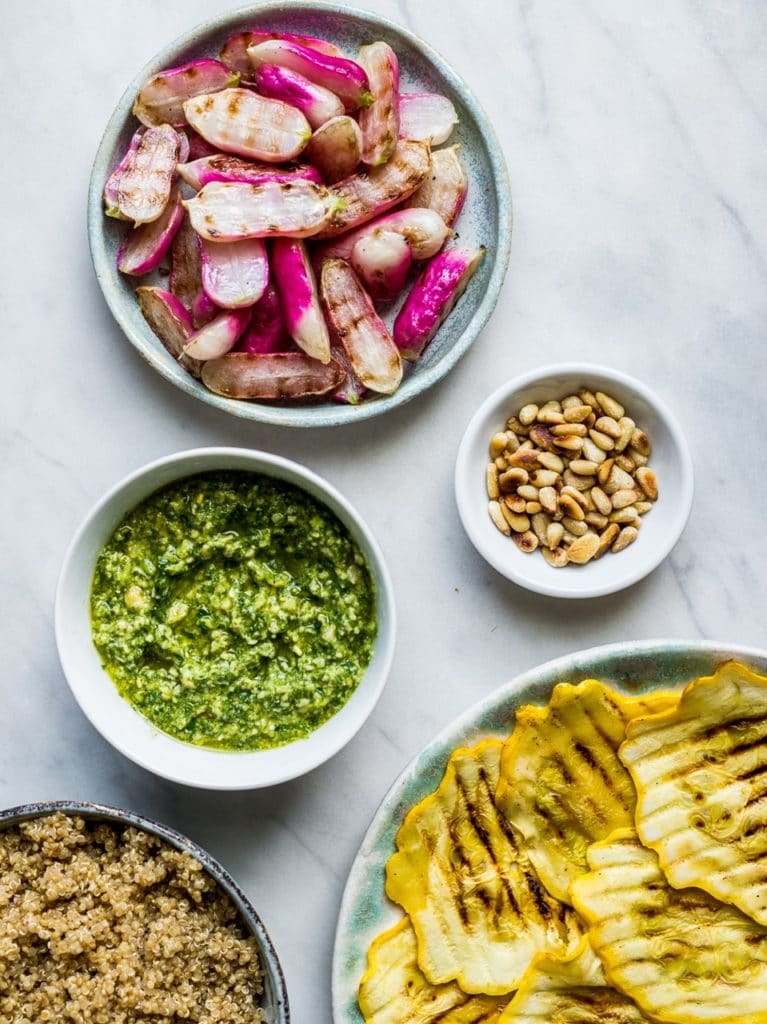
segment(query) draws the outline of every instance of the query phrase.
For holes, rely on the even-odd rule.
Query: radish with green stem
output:
[[[394,153],[399,133],[399,67],[396,55],[390,46],[384,42],[377,42],[360,48],[360,64],[367,74],[373,99],[371,104],[359,112],[359,123],[363,139],[362,160],[366,165],[375,166],[386,163]]]
[[[278,65],[290,69],[333,93],[342,100],[347,112],[369,105],[372,101],[367,74],[358,63],[343,57],[334,57],[285,39],[276,39],[247,47],[248,56],[255,71],[264,64]]]
[[[214,393],[228,398],[272,400],[283,398],[300,399],[320,396],[331,392],[342,384],[344,379],[344,369],[334,360],[323,364],[301,352],[288,352],[265,354],[256,354],[248,352],[232,352],[224,356],[205,363],[202,368],[202,382]]]
[[[227,39],[220,53],[220,60],[233,70],[240,72],[244,79],[248,79],[252,76],[253,68],[247,53],[248,47],[274,40],[284,40],[297,43],[304,47],[341,59],[344,55],[339,48],[329,42],[309,36],[296,35],[292,33],[286,33],[252,30],[234,34]]]
[[[280,101],[260,96],[247,89],[233,88],[192,98],[184,103],[184,112],[188,122],[204,139],[222,151],[253,159],[276,163],[294,159],[303,150],[311,135],[311,129],[304,115],[294,107]]]
[[[285,102],[297,108],[304,114],[312,129],[316,129],[332,118],[344,114],[344,105],[340,98],[330,91],[288,68],[266,64],[257,68],[255,74],[256,87],[261,95]]]

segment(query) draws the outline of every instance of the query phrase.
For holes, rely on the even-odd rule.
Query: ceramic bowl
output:
[[[470,347],[493,311],[508,264],[511,229],[511,201],[505,161],[492,126],[466,84],[440,55],[413,34],[377,15],[340,4],[313,2],[277,3],[273,1],[219,15],[179,37],[152,58],[128,86],[109,121],[94,162],[89,189],[88,222],[91,251],[96,276],[112,314],[130,342],[153,368],[183,391],[219,409],[247,419],[287,426],[325,426],[359,421],[402,405],[441,379]],[[227,36],[238,31],[260,27],[326,37],[352,56],[361,44],[380,38],[391,44],[399,57],[403,92],[442,92],[454,102],[460,121],[448,144],[459,143],[469,179],[469,194],[458,224],[462,245],[487,245],[487,254],[466,293],[416,366],[408,374],[395,395],[372,399],[354,407],[328,403],[289,406],[238,401],[214,395],[177,365],[145,323],[134,295],[135,281],[116,272],[116,253],[125,229],[124,225],[103,215],[102,191],[107,177],[120,159],[137,124],[130,112],[138,89],[154,73],[196,57],[216,55]]]
[[[617,592],[637,582],[655,569],[674,547],[688,519],[693,496],[693,468],[688,446],[679,424],[662,400],[640,381],[621,372],[599,366],[573,363],[538,369],[508,381],[486,399],[470,421],[459,448],[455,472],[455,495],[462,523],[475,548],[499,573],[526,589],[545,595],[564,598],[588,598]],[[609,553],[600,559],[581,566],[551,567],[538,552],[523,554],[509,538],[500,533],[489,518],[485,478],[490,437],[504,427],[506,419],[528,403],[541,404],[550,399],[559,399],[584,387],[609,393],[625,406],[626,412],[649,436],[652,446],[650,464],[658,478],[659,497],[652,510],[643,517],[638,540],[618,554]]]
[[[234,448],[201,448],[169,456],[146,465],[116,484],[91,510],[77,532],[66,556],[57,588],[55,614],[56,638],[61,663],[72,693],[89,720],[107,741],[136,763],[162,777],[195,787],[225,790],[251,789],[273,785],[306,773],[334,755],[355,735],[375,707],[388,676],[395,642],[395,612],[392,586],[381,550],[367,526],[346,499],[327,482],[297,463],[266,453]],[[356,690],[343,708],[307,737],[275,749],[251,752],[231,752],[193,746],[160,731],[123,699],[103,667],[92,639],[89,605],[91,583],[98,554],[124,516],[152,493],[172,482],[198,473],[215,470],[236,470],[254,472],[293,484],[323,503],[344,523],[367,561],[376,590],[378,630],[372,659]]]
[[[253,905],[228,872],[208,853],[181,833],[133,812],[92,803],[57,801],[24,805],[0,811],[0,831],[21,822],[58,813],[80,816],[88,820],[104,821],[140,829],[161,839],[176,849],[189,854],[202,864],[206,871],[229,897],[239,912],[247,930],[256,940],[264,975],[263,1007],[267,1024],[289,1024],[290,1016],[285,978],[273,944]]]

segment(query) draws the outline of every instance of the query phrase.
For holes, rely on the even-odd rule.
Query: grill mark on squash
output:
[[[461,797],[464,803],[468,819],[494,867],[497,875],[506,893],[509,904],[515,914],[521,917],[520,907],[511,886],[493,852],[488,834],[479,818],[478,809],[471,801],[464,784],[456,771],[456,784]],[[496,807],[491,800],[491,807]]]

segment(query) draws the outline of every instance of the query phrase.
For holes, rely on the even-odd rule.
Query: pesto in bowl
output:
[[[372,658],[376,635],[375,588],[363,554],[343,524],[325,505],[291,484],[253,472],[228,470],[198,474],[175,482],[154,493],[124,517],[98,556],[91,589],[91,617],[94,642],[102,663],[121,695],[156,727],[182,741],[208,748],[242,751],[269,750],[309,735],[343,707],[359,684]]]

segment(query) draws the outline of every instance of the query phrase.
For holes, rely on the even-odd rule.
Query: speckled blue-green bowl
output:
[[[97,278],[114,318],[142,357],[168,380],[186,392],[228,413],[252,420],[287,426],[314,427],[348,423],[384,413],[410,400],[445,376],[473,343],[494,309],[508,264],[511,232],[511,200],[505,161],[493,128],[466,84],[440,55],[413,34],[377,15],[340,4],[290,1],[258,4],[218,16],[187,32],[155,56],[137,75],[122,96],[108,124],[94,161],[88,200],[88,225],[92,258]],[[461,122],[446,145],[461,144],[461,154],[469,179],[469,194],[457,225],[462,244],[487,246],[487,255],[460,302],[416,366],[408,370],[396,394],[368,399],[355,407],[326,402],[309,405],[265,404],[228,399],[215,395],[180,368],[155,337],[141,315],[134,295],[135,281],[116,272],[116,254],[125,229],[124,225],[103,215],[102,192],[107,177],[121,157],[137,124],[130,112],[137,92],[145,80],[163,69],[202,56],[217,56],[223,41],[234,32],[260,27],[314,35],[329,39],[353,56],[361,44],[382,38],[393,47],[399,58],[403,92],[437,91],[447,95],[455,105]]]
[[[674,641],[643,641],[602,646],[562,657],[527,672],[491,693],[447,727],[407,767],[387,793],[368,830],[350,872],[339,915],[333,961],[333,1024],[364,1024],[357,1003],[357,992],[371,940],[401,918],[401,910],[387,900],[384,892],[385,864],[395,849],[395,836],[408,810],[439,786],[449,755],[458,746],[471,746],[488,737],[506,738],[512,730],[516,710],[525,703],[546,704],[555,685],[560,682],[576,683],[595,677],[629,694],[646,693],[656,689],[680,688],[696,677],[712,674],[720,663],[733,658],[743,661],[759,672],[767,673],[767,651],[708,642]]]
[[[194,857],[229,897],[239,912],[248,933],[255,938],[259,951],[264,978],[263,1008],[267,1024],[291,1024],[286,985],[282,969],[269,935],[250,901],[234,880],[222,866],[202,848],[178,832],[132,811],[113,808],[89,802],[52,801],[24,805],[0,811],[0,831],[23,821],[59,813],[140,829],[158,837],[171,846]]]

